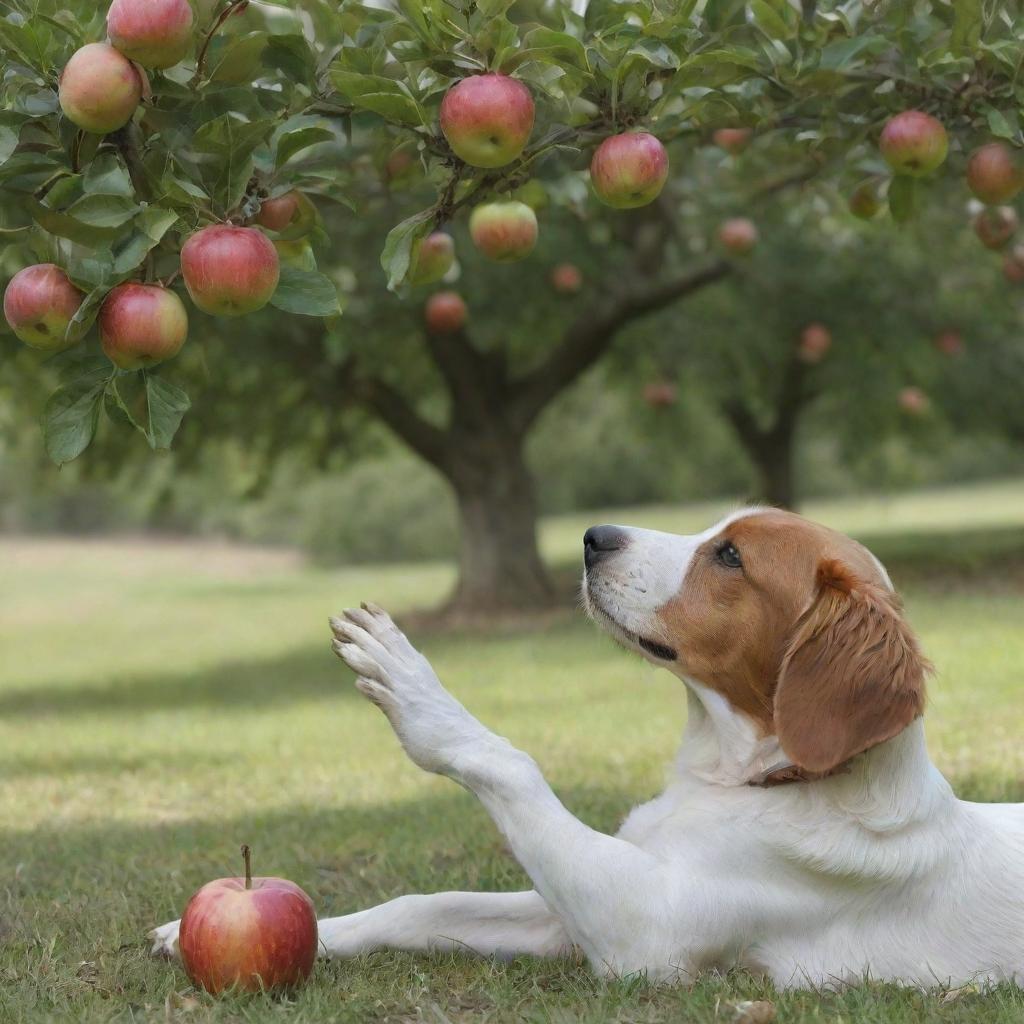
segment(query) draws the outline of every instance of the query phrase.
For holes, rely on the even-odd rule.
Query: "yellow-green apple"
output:
[[[453,152],[467,164],[482,168],[495,168],[507,165],[521,154],[533,130],[535,111],[534,102],[529,90],[521,81],[502,74],[490,73],[462,79],[445,94],[440,108],[440,127]]]
[[[492,261],[506,263],[522,260],[532,252],[537,242],[538,228],[536,216],[531,207],[519,201],[505,201],[479,205],[473,210],[469,223],[470,235],[475,246],[483,255]]]
[[[559,294],[573,294],[579,292],[583,284],[583,276],[578,267],[570,263],[563,263],[554,267],[551,273],[551,284]]]
[[[926,394],[919,388],[915,386],[908,386],[901,389],[898,396],[899,405],[904,411],[912,415],[922,415],[929,409],[930,402]]]
[[[991,204],[1005,203],[1013,199],[1024,186],[1024,179],[1016,155],[1010,147],[1000,142],[991,142],[974,151],[967,164],[966,177],[968,186],[973,194],[983,202]]]
[[[628,132],[606,138],[594,152],[590,167],[591,180],[595,193],[602,202],[614,208],[625,209],[641,207],[650,203],[660,194],[668,175],[669,159],[665,148],[657,138],[646,132]]]
[[[997,250],[1006,246],[1012,238],[1018,227],[1018,218],[1014,208],[1006,206],[1001,206],[982,210],[974,220],[974,229],[979,239],[986,248]]]
[[[848,203],[848,208],[853,215],[861,219],[868,220],[874,217],[879,211],[881,207],[876,184],[870,181],[866,181],[857,186],[851,194]]]
[[[949,356],[956,356],[962,354],[964,350],[964,344],[962,336],[958,331],[952,329],[948,329],[939,333],[934,340],[934,345],[937,350],[942,353]]]
[[[137,370],[155,365],[177,355],[188,337],[188,317],[184,304],[174,292],[161,286],[136,283],[124,283],[113,288],[104,301],[99,314],[100,335],[103,351],[116,367],[126,370]]]
[[[449,271],[453,265],[455,257],[454,241],[450,235],[441,231],[435,231],[425,237],[421,242],[414,256],[414,261],[409,274],[410,282],[415,285],[434,283],[442,279]]]
[[[467,320],[468,312],[465,302],[456,291],[443,291],[435,294],[427,301],[425,309],[425,318],[428,329],[435,334],[451,334],[462,330]]]
[[[737,155],[747,148],[751,139],[752,132],[746,128],[722,128],[715,131],[712,137],[714,144],[732,155]]]
[[[278,239],[273,243],[278,253],[281,264],[309,271],[314,271],[318,268],[316,258],[312,247],[306,239],[286,240]]]
[[[817,322],[806,325],[801,334],[797,354],[798,359],[806,364],[813,365],[821,362],[831,347],[832,341],[831,333],[826,326]]]
[[[942,123],[932,116],[920,110],[907,110],[896,115],[888,120],[882,131],[879,144],[882,155],[891,168],[899,174],[918,177],[931,173],[945,161],[948,149],[948,136]]]
[[[68,326],[80,307],[84,296],[71,282],[63,270],[52,264],[40,264],[25,268],[15,275],[5,291],[3,306],[6,320],[18,338],[31,347],[50,353],[61,351],[70,346],[65,337]]]
[[[314,906],[308,895],[294,882],[274,877],[252,877],[249,847],[242,847],[245,864],[245,878],[222,878],[206,884],[193,895],[182,916],[179,932],[179,949],[185,969],[193,983],[214,994],[227,990],[255,991],[291,988],[304,982],[312,972],[318,949],[318,929]]]
[[[185,56],[191,43],[194,17],[188,0],[113,0],[107,14],[107,31],[110,42],[125,56],[147,68],[164,69],[179,63]]]
[[[181,270],[188,292],[198,308],[213,315],[240,316],[259,310],[270,301],[279,283],[280,265],[279,256],[272,242],[260,230],[219,223],[200,230],[189,237],[181,251]]]
[[[721,224],[718,233],[718,238],[721,245],[732,252],[743,254],[750,252],[757,243],[759,237],[757,228],[753,221],[748,218],[738,217],[728,219]]]
[[[106,134],[121,128],[130,121],[142,98],[143,82],[140,73],[128,58],[108,43],[92,43],[84,46],[75,52],[65,67],[59,79],[59,101],[64,114],[78,127],[95,134]]]
[[[315,225],[317,218],[316,209],[311,200],[301,191],[292,190],[280,196],[263,200],[256,219],[257,223],[289,240],[303,237],[309,234]]]
[[[643,389],[643,399],[650,407],[658,409],[666,408],[674,405],[677,400],[678,392],[677,386],[669,380],[656,380],[645,385]]]

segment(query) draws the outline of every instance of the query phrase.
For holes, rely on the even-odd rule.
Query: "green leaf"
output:
[[[108,228],[119,228],[132,219],[139,210],[139,205],[126,196],[95,194],[83,196],[64,212],[81,223],[91,227]]]
[[[917,198],[916,179],[908,176],[898,175],[891,180],[888,191],[888,203],[893,220],[897,223],[905,223],[911,219],[915,211]]]
[[[569,65],[587,73],[591,71],[586,49],[580,40],[567,33],[541,27],[532,30],[525,35],[521,49],[510,59],[505,62],[504,70],[510,70],[530,62],[535,61],[562,66]]]
[[[150,206],[135,218],[135,230],[125,243],[116,251],[113,266],[114,273],[120,276],[128,273],[138,267],[148,254],[178,221],[178,214],[173,211]]]
[[[419,104],[397,81],[378,75],[366,75],[335,68],[331,73],[331,81],[340,94],[356,107],[379,114],[389,120],[411,125],[421,125],[426,123],[426,116]]]
[[[1016,113],[1012,111],[1003,113],[993,107],[989,106],[984,108],[987,123],[990,131],[993,135],[1010,140],[1016,140],[1019,134]]]
[[[786,16],[765,0],[749,0],[750,19],[771,39],[786,40],[794,34],[795,25],[787,22]]]
[[[334,140],[334,133],[322,123],[310,123],[280,132],[277,141],[275,166],[278,170],[289,160],[298,153],[314,145]]]
[[[114,153],[102,153],[95,157],[86,169],[83,182],[85,193],[134,197],[134,189],[128,174]]]
[[[414,247],[428,234],[435,217],[435,210],[429,209],[420,212],[406,219],[389,232],[381,257],[381,264],[387,276],[388,288],[394,292],[406,279],[411,263]]]
[[[77,342],[86,335],[96,319],[103,301],[110,290],[109,284],[101,284],[93,289],[88,293],[66,329],[65,340],[70,343]]]
[[[145,432],[151,447],[155,450],[164,450],[169,449],[184,417],[191,407],[191,402],[187,392],[158,375],[145,374],[148,412],[148,427]]]
[[[329,317],[339,314],[341,310],[337,288],[329,278],[314,270],[308,270],[293,266],[283,265],[281,269],[280,283],[271,301],[272,306],[289,313],[320,317]]]
[[[108,369],[87,374],[58,389],[50,396],[43,414],[43,426],[45,447],[50,458],[58,465],[62,465],[76,458],[89,446],[95,434],[102,399],[110,374]]]
[[[23,196],[20,200],[26,210],[39,225],[50,233],[94,249],[101,248],[109,244],[119,233],[117,229],[106,228],[89,225],[63,212],[46,207],[32,196]]]

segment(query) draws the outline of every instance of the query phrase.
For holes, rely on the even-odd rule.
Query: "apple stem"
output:
[[[241,853],[243,858],[245,870],[245,888],[249,891],[252,887],[251,852],[251,847],[247,844],[241,845]]]

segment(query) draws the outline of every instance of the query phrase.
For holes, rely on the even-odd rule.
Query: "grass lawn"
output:
[[[362,568],[332,572],[309,569],[287,554],[198,544],[0,540],[0,1021],[247,1021],[609,1022],[730,1021],[736,1001],[769,997],[787,1022],[1024,1021],[1024,994],[1008,989],[951,998],[872,986],[835,994],[779,994],[746,975],[706,980],[691,989],[599,982],[577,963],[507,963],[381,953],[344,964],[319,965],[313,983],[289,1000],[234,996],[218,1001],[193,992],[180,968],[148,959],[142,937],[149,927],[178,916],[191,891],[210,878],[237,873],[239,843],[253,844],[258,873],[282,874],[304,885],[324,914],[346,913],[408,891],[521,888],[528,882],[473,799],[448,781],[425,775],[406,761],[382,716],[359,697],[328,647],[327,613],[369,597],[399,611],[438,601],[452,579],[449,566]],[[911,617],[937,667],[928,730],[934,757],[964,796],[1024,801],[1024,485],[1004,484],[889,500],[831,503],[809,509],[814,515],[870,539],[904,585]],[[531,627],[415,637],[450,688],[487,723],[533,754],[569,808],[596,827],[612,829],[631,805],[656,793],[682,728],[684,703],[678,682],[622,652],[573,612]],[[668,528],[704,527],[718,509],[628,510],[545,523],[544,549],[557,564],[574,559],[584,524],[606,518]]]

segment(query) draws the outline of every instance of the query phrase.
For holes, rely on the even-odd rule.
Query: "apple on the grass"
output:
[[[187,52],[192,38],[193,12],[188,0],[113,0],[107,14],[107,30],[110,41],[125,56],[147,68],[166,69],[180,62]]]
[[[537,242],[538,232],[537,218],[532,208],[524,203],[516,201],[486,203],[478,206],[472,212],[469,224],[470,234],[476,248],[490,260],[503,263],[514,262],[524,259],[532,252]]]
[[[449,271],[454,264],[455,254],[454,241],[450,235],[441,231],[434,231],[421,241],[409,274],[410,282],[415,285],[434,283],[442,279]]]
[[[180,921],[179,948],[184,967],[194,984],[214,994],[230,989],[245,991],[266,991],[297,986],[310,977],[318,951],[317,916],[310,897],[295,883],[276,877],[252,877],[250,847],[242,846],[246,877],[222,878],[204,885],[190,900]]]
[[[40,264],[25,268],[14,276],[5,291],[3,305],[5,318],[17,337],[27,345],[47,353],[59,352],[69,347],[66,337],[67,328],[80,307],[85,295],[73,285],[63,270],[52,264]]]
[[[181,251],[182,275],[191,298],[198,308],[213,315],[239,316],[259,310],[270,301],[279,283],[280,261],[275,245],[260,230],[227,224],[217,224],[200,230],[189,237]]]
[[[161,286],[136,283],[126,283],[114,287],[105,300],[99,314],[101,343],[104,352],[114,365],[125,370],[136,370],[149,367],[174,357],[185,343],[188,333],[188,317],[184,304],[174,292]]]
[[[480,168],[497,168],[509,164],[521,154],[533,130],[535,111],[533,98],[528,88],[518,80],[499,73],[487,73],[466,78],[455,84],[443,97],[440,112],[440,127],[453,152],[467,164]]]
[[[425,308],[425,318],[428,329],[435,334],[441,335],[455,333],[463,329],[468,317],[467,306],[460,295],[453,291],[441,291],[432,296],[428,301]]]
[[[85,45],[75,52],[65,67],[59,79],[58,94],[60,106],[67,117],[80,128],[93,134],[106,134],[120,129],[130,121],[142,98],[143,82],[140,73],[128,58],[110,44],[97,42]]]
[[[655,136],[645,132],[626,132],[606,138],[594,152],[590,167],[591,182],[598,198],[607,205],[619,209],[641,208],[653,201],[661,192],[669,173],[669,158],[664,146]]]
[[[948,136],[942,123],[932,116],[919,110],[906,110],[889,119],[882,131],[879,144],[882,156],[893,170],[900,174],[917,177],[929,174],[944,162],[948,151]]]
[[[751,251],[757,243],[759,237],[757,228],[753,221],[748,218],[739,217],[728,219],[721,224],[718,233],[718,238],[721,245],[730,251],[739,254],[745,254]]]

